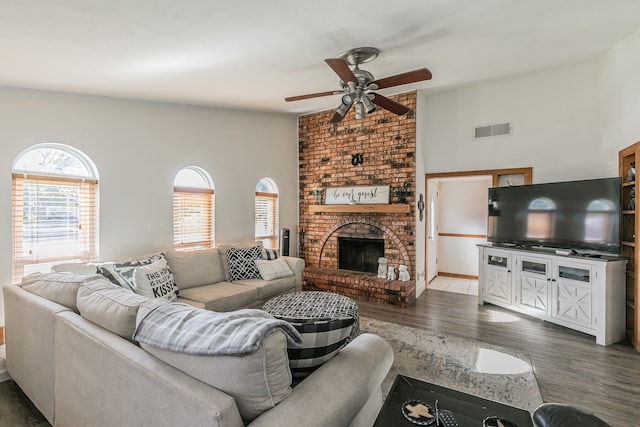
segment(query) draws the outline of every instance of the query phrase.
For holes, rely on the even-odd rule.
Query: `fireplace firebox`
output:
[[[354,271],[377,273],[378,267],[378,258],[384,256],[384,239],[373,239],[342,237],[338,237],[338,268]]]

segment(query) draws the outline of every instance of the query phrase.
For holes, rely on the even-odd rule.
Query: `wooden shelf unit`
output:
[[[640,197],[639,189],[640,179],[628,180],[632,162],[640,161],[640,142],[637,142],[619,151],[619,174],[622,179],[622,251],[621,255],[629,258],[626,270],[626,337],[636,349],[640,352],[640,315],[639,311],[640,293],[640,285],[638,272],[640,257],[640,243],[639,239],[640,225],[640,203],[636,202],[634,209],[629,209],[629,204],[632,196],[638,201]]]
[[[355,204],[353,205],[313,205],[309,206],[309,212],[312,213],[410,213],[410,204]]]

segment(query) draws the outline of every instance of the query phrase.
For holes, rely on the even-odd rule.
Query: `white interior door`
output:
[[[438,236],[438,183],[432,180],[428,180],[427,199],[427,280],[428,283],[437,276],[438,270],[437,264],[438,248],[437,240]]]

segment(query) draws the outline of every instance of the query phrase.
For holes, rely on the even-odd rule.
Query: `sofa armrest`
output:
[[[382,404],[381,396],[377,405],[371,405],[372,396],[381,395],[381,384],[391,367],[393,360],[393,351],[387,342],[377,335],[367,333],[359,336],[351,342],[334,357],[299,384],[285,400],[250,423],[250,427],[286,426],[325,427],[323,426],[344,427],[354,424],[372,425]],[[368,413],[362,415],[363,407]]]
[[[285,260],[290,268],[294,273],[295,280],[296,284],[295,285],[295,289],[297,292],[302,291],[302,273],[305,266],[305,261],[301,258],[294,257],[288,256],[281,256],[281,258]]]
[[[5,285],[3,289],[5,313],[6,337],[6,369],[9,374],[50,423],[54,422],[54,324],[53,320],[58,314],[66,312],[73,313],[70,309],[25,290],[16,285]]]

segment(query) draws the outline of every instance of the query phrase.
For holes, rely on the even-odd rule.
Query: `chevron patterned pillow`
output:
[[[229,248],[227,252],[228,257],[230,281],[232,282],[240,280],[253,279],[258,279],[262,277],[254,261],[262,258],[262,246],[256,246],[248,248]]]

